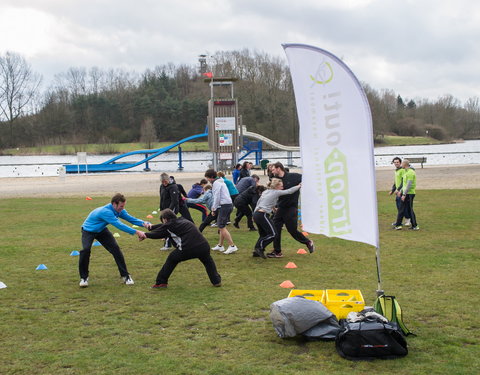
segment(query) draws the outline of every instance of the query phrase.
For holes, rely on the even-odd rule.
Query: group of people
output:
[[[212,285],[221,287],[221,279],[209,250],[230,254],[239,251],[227,227],[235,205],[237,209],[234,225],[237,229],[243,216],[247,216],[247,223],[251,231],[258,231],[259,236],[253,248],[253,256],[264,258],[282,258],[281,232],[284,225],[293,238],[307,247],[311,254],[314,250],[314,244],[298,228],[298,203],[302,176],[298,173],[291,173],[279,162],[269,165],[268,169],[270,181],[266,187],[259,184],[259,176],[249,174],[250,167],[246,161],[244,176],[238,178],[236,186],[224,174],[209,168],[200,182],[194,185],[187,194],[181,185],[176,183],[174,178],[165,173],[161,173],[160,198],[160,223],[155,225],[129,215],[125,209],[126,199],[122,194],[118,193],[113,196],[110,203],[91,212],[82,225],[82,248],[79,261],[80,287],[88,287],[89,279],[89,263],[92,244],[95,239],[112,254],[125,284],[133,286],[134,282],[127,269],[123,255],[114,237],[106,226],[110,224],[123,231],[132,235],[137,235],[140,242],[147,238],[166,240],[163,249],[175,248],[170,254],[157,276],[156,281],[152,288],[164,288],[168,286],[168,279],[178,263],[189,259],[198,258],[204,265]],[[219,236],[218,243],[212,249],[201,232],[214,220]],[[198,209],[202,214],[202,224],[197,228],[188,210],[190,208]],[[133,229],[120,221],[120,218],[132,224],[146,228],[148,232]],[[266,247],[273,242],[273,251],[266,253]],[[235,189],[227,187],[230,182]]]
[[[400,157],[396,157],[391,161],[395,168],[395,173],[394,182],[389,194],[395,196],[397,211],[397,216],[396,220],[391,226],[396,230],[401,230],[405,226],[410,226],[410,229],[415,231],[420,229],[417,222],[413,206],[416,190],[416,171],[411,167],[410,162],[406,159],[402,160]],[[405,222],[403,223],[404,218],[405,218]]]

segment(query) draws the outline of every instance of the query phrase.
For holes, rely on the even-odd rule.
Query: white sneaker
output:
[[[85,279],[81,279],[79,285],[79,286],[83,288],[88,287],[88,277]]]
[[[227,248],[227,250],[223,253],[226,254],[231,254],[239,250],[238,249],[235,245],[232,245]]]
[[[165,246],[159,249],[162,251],[167,251],[171,250],[171,247],[169,246]]]
[[[217,227],[218,226],[217,223],[214,223],[209,226],[213,227]]]
[[[130,275],[128,276],[123,277],[124,283],[127,285],[134,285],[134,282]]]
[[[224,246],[222,246],[218,244],[219,245],[217,245],[211,249],[214,251],[218,251],[223,252],[225,251]]]
[[[410,226],[411,224],[411,219],[405,219],[404,227],[405,226]]]

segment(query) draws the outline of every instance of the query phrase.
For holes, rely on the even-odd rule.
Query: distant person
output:
[[[255,186],[259,183],[260,179],[258,175],[254,174],[250,177],[246,177],[240,180],[239,181],[236,186],[237,190],[238,190],[239,194],[246,190],[251,186]]]
[[[219,232],[219,242],[212,250],[223,252],[226,254],[230,254],[239,250],[235,245],[229,232],[226,227],[227,224],[230,220],[230,215],[233,209],[233,205],[227,188],[223,179],[217,177],[217,171],[210,169],[205,172],[205,177],[212,185],[213,202],[212,205],[212,215],[216,217],[216,221]],[[226,251],[223,244],[225,240],[228,242],[229,246]]]
[[[286,190],[283,190],[283,183],[281,179],[273,178],[271,182],[269,182],[268,187],[261,195],[257,203],[253,216],[253,218],[257,226],[259,233],[259,238],[256,243],[254,249],[254,255],[259,256],[265,259],[268,257],[265,254],[265,248],[274,240],[276,233],[274,224],[271,218],[272,213],[280,196],[291,194],[296,192],[301,188],[301,184],[292,187]]]
[[[397,211],[397,217],[398,215],[398,211],[402,204],[401,195],[398,195],[402,188],[403,175],[405,174],[405,170],[402,166],[402,161],[400,157],[396,157],[391,161],[396,169],[395,170],[394,183],[389,193],[390,195],[395,194],[395,198]],[[410,226],[411,222],[410,221],[410,215],[405,205],[405,226]],[[396,222],[392,224],[393,226]]]
[[[188,195],[182,185],[176,182],[174,176],[170,176],[170,182],[177,185],[177,186],[179,193],[179,211],[180,215],[193,223],[194,221],[190,213],[187,205],[185,201],[187,199]]]
[[[405,173],[403,176],[402,187],[401,191],[396,194],[401,197],[402,204],[399,209],[396,222],[394,228],[396,230],[402,230],[402,221],[405,215],[405,211],[406,209],[411,219],[411,229],[416,231],[420,229],[417,223],[416,216],[413,207],[413,203],[415,196],[416,190],[416,172],[411,168],[408,160],[404,159],[401,166],[405,169]]]
[[[240,176],[240,170],[242,166],[240,163],[237,163],[233,170],[232,171],[232,175],[233,183],[236,185]]]
[[[178,263],[196,258],[200,260],[204,266],[210,280],[213,286],[217,287],[221,287],[221,277],[218,273],[215,263],[210,254],[210,246],[208,242],[193,223],[181,217],[177,218],[176,214],[170,209],[166,209],[160,212],[160,218],[161,224],[153,225],[150,232],[145,233],[145,237],[151,239],[172,238],[172,242],[175,248],[168,256],[163,266],[157,275],[155,283],[151,288],[166,288],[168,285],[169,278],[176,267]]]
[[[252,186],[238,195],[234,202],[234,207],[237,208],[236,216],[234,221],[233,226],[237,228],[240,228],[239,224],[244,215],[247,219],[247,225],[250,231],[256,231],[253,222],[253,212],[260,196],[265,189],[264,185],[258,185],[256,186]]]
[[[187,195],[187,199],[186,203],[188,208],[191,208],[200,211],[202,216],[202,223],[206,218],[208,214],[208,210],[206,206],[202,204],[196,203],[192,203],[188,200],[191,199],[196,199],[200,197],[204,192],[204,188],[208,183],[209,182],[205,179],[201,179],[199,183],[197,183],[193,184],[191,189],[188,193]]]
[[[203,232],[204,229],[215,220],[215,218],[212,213],[213,196],[212,187],[210,184],[204,185],[204,193],[199,197],[195,199],[191,198],[187,198],[187,203],[192,204],[198,205],[204,207],[208,211],[209,211],[202,222],[199,227],[200,232]]]
[[[124,257],[116,240],[107,227],[110,224],[114,226],[120,230],[132,235],[136,234],[140,240],[145,238],[145,233],[134,229],[121,222],[119,219],[125,220],[132,224],[149,228],[151,224],[129,215],[125,209],[126,199],[123,194],[117,193],[111,198],[111,203],[93,210],[87,217],[82,226],[82,247],[79,258],[80,287],[88,287],[89,283],[89,265],[92,245],[95,239],[114,257],[116,263],[121,277],[126,285],[133,285],[134,282],[128,271]]]
[[[298,210],[299,190],[294,193],[289,195],[281,196],[278,200],[277,209],[273,221],[275,228],[274,250],[266,256],[273,258],[283,257],[281,245],[281,233],[283,225],[285,225],[288,231],[293,238],[299,242],[306,245],[311,254],[314,250],[314,245],[312,241],[305,237],[302,232],[298,231]],[[276,162],[272,168],[272,171],[276,177],[282,180],[284,189],[289,189],[300,184],[302,179],[302,175],[298,173],[289,173],[281,162]]]
[[[176,183],[170,179],[170,176],[166,173],[162,173],[160,177],[161,182],[159,191],[160,193],[160,204],[159,208],[162,210],[169,208],[176,214],[178,214],[180,209],[179,204],[181,198],[180,193],[178,187]],[[168,238],[165,241],[164,246],[159,250],[166,251],[171,250],[170,241]]]
[[[251,175],[251,171],[250,171],[253,166],[253,165],[251,162],[245,161],[242,165],[237,183],[243,178],[248,177]]]
[[[217,171],[217,176],[222,178],[224,181],[227,187],[231,198],[233,202],[238,195],[239,193],[236,187],[233,182],[228,179],[223,172],[219,171],[218,173]]]

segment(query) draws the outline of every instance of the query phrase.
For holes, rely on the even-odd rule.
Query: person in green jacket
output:
[[[397,156],[391,161],[395,168],[394,182],[390,191],[389,195],[395,194],[395,199],[397,211],[397,215],[402,203],[401,196],[397,194],[401,191],[402,187],[403,177],[405,173],[405,169],[402,166],[402,159]],[[404,226],[411,226],[410,212],[405,208],[405,221]],[[395,226],[396,222],[391,225]]]
[[[405,209],[410,214],[411,222],[411,230],[419,230],[417,222],[415,213],[413,209],[413,202],[415,197],[416,191],[416,174],[415,170],[411,168],[408,160],[404,159],[402,163],[402,167],[405,171],[402,180],[402,186],[401,191],[396,194],[400,197],[402,203],[398,211],[397,220],[395,224],[394,229],[398,230],[402,230],[402,221],[405,215]]]

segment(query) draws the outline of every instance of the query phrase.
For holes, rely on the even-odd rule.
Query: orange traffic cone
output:
[[[293,288],[295,287],[293,283],[289,280],[285,280],[287,281],[282,282],[279,286],[283,288]]]
[[[297,268],[296,264],[292,262],[288,262],[284,268]]]
[[[298,249],[297,254],[307,254],[307,251],[305,249],[301,248],[302,249]]]
[[[92,198],[88,196],[84,199],[88,200],[92,200]]]

